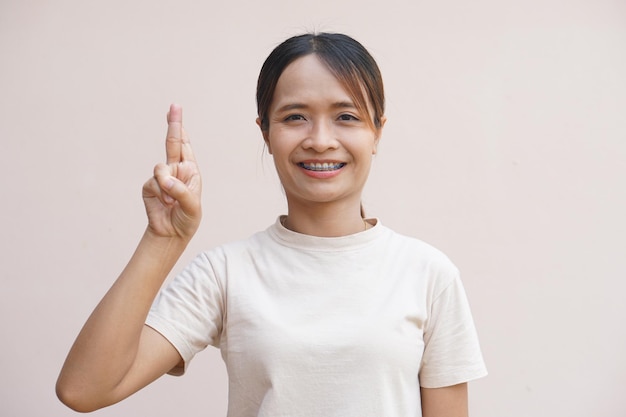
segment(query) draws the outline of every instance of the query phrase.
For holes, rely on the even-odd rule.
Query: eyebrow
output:
[[[275,111],[279,112],[283,112],[292,110],[296,110],[305,109],[309,107],[307,104],[301,103],[295,102],[297,103],[290,103],[280,107]],[[340,109],[347,108],[352,109],[356,109],[356,106],[350,101],[339,101],[341,102],[336,102],[331,105],[332,108]]]

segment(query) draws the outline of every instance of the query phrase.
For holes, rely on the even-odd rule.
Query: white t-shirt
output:
[[[404,417],[421,416],[420,387],[434,388],[457,384],[487,375],[467,300],[456,268],[444,254],[419,240],[399,235],[378,222],[373,228],[353,235],[334,238],[322,238],[295,233],[283,227],[278,219],[274,225],[244,241],[227,244],[201,254],[160,293],[146,323],[165,336],[179,351],[186,364],[208,344],[218,347],[226,364],[229,377],[229,417],[333,417]],[[177,369],[172,374],[181,374],[185,369]]]

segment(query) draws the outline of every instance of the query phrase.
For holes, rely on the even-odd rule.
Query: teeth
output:
[[[319,171],[329,171],[339,169],[345,165],[344,163],[331,163],[331,164],[324,162],[326,163],[316,163],[310,164],[300,163],[299,165],[308,170]]]

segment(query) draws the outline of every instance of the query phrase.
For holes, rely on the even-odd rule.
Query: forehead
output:
[[[314,53],[303,57],[299,58],[288,65],[280,76],[278,80],[274,94],[273,107],[279,106],[286,101],[301,100],[306,100],[321,101],[325,100],[336,101],[352,101],[349,93],[339,80],[330,70],[325,63],[318,58]]]

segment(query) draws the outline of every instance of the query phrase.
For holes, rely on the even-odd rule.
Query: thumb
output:
[[[199,211],[199,200],[192,191],[195,185],[196,179],[192,177],[190,183],[186,184],[176,177],[170,174],[162,175],[158,174],[156,178],[162,191],[163,200],[168,204],[172,204],[177,201],[183,210],[183,211],[193,216]]]

